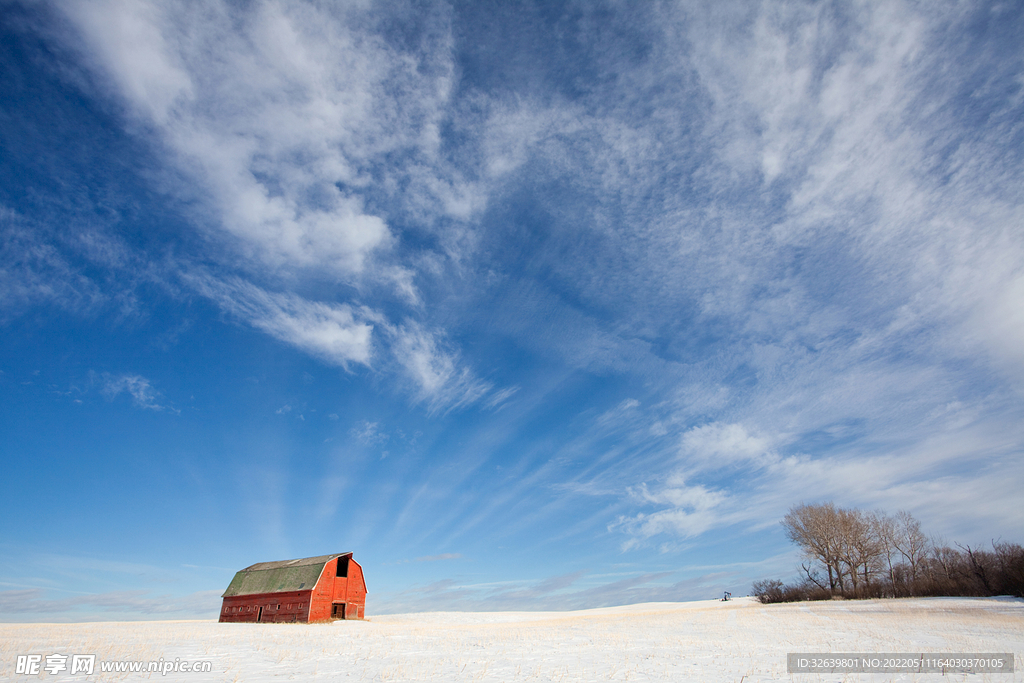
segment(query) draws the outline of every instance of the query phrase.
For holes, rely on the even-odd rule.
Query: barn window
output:
[[[339,557],[337,561],[337,566],[336,577],[347,577],[348,573],[349,557]]]

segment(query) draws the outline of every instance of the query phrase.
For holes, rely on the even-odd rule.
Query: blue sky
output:
[[[5,492],[0,502],[0,620],[152,619],[212,616],[234,571],[255,562],[352,550],[367,572],[368,614],[423,609],[562,609],[745,593],[754,579],[793,576],[800,560],[777,524],[792,504],[818,502],[913,513],[929,533],[954,542],[1022,541],[1024,457],[1024,10],[1014,2],[494,3],[128,1],[58,2],[0,1],[0,420]]]

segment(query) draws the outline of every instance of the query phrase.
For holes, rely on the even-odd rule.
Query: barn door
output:
[[[263,608],[262,606],[258,606],[257,611],[256,622],[260,622],[261,620]]]
[[[334,603],[332,606],[332,619],[346,619],[346,603]]]

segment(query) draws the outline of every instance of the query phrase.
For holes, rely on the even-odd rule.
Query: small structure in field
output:
[[[336,619],[364,619],[366,587],[361,566],[352,559],[352,552],[282,561],[257,563],[237,572],[224,593],[219,622],[321,622]]]

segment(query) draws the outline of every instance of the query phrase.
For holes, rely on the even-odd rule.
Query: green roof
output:
[[[243,595],[288,592],[314,589],[325,566],[332,559],[352,553],[341,553],[314,557],[281,561],[258,563],[237,572],[222,597],[230,597]]]

